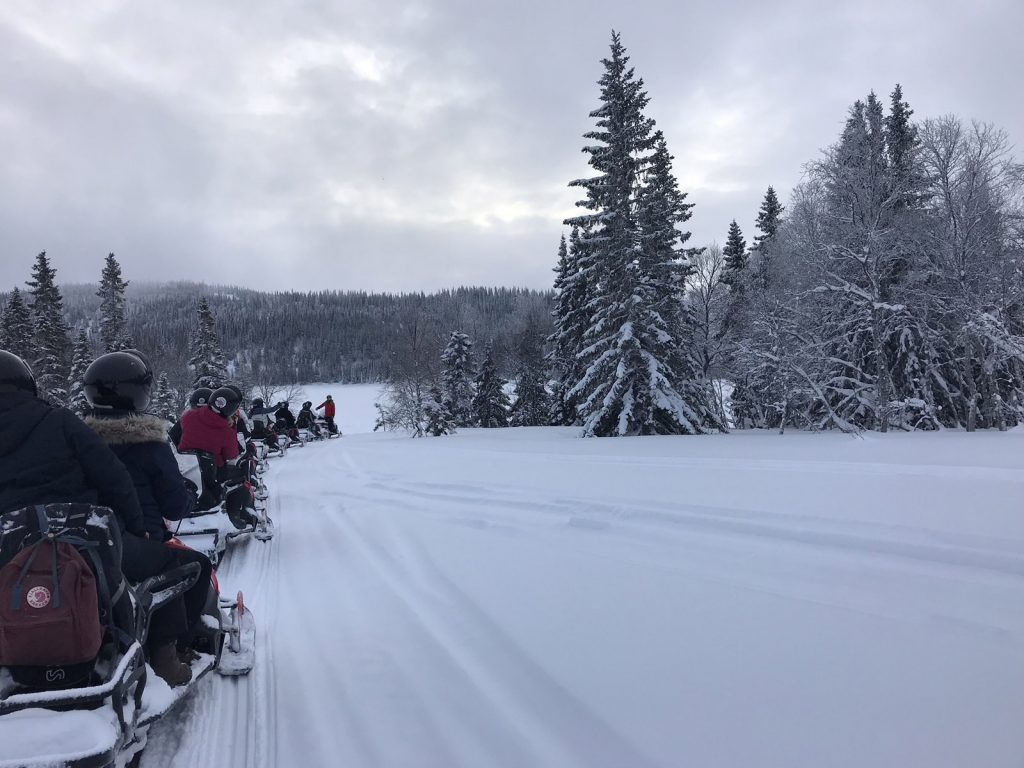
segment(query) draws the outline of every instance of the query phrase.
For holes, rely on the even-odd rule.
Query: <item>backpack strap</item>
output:
[[[41,545],[51,540],[44,538],[31,545],[31,552],[22,567],[12,589],[11,594],[10,606],[11,610],[20,610],[23,591],[23,583],[27,573],[39,552]],[[54,546],[54,553],[56,549]]]
[[[32,508],[35,510],[37,519],[37,526],[40,533],[45,535],[50,526],[50,521],[44,505],[37,505]]]
[[[81,551],[87,554],[96,574],[97,587],[101,600],[106,607],[107,621],[108,628],[112,639],[119,640],[127,648],[136,638],[116,626],[114,605],[123,595],[126,589],[126,584],[123,576],[115,593],[111,595],[104,567],[97,551],[99,547],[99,543],[74,536],[64,535],[59,540],[72,545]]]

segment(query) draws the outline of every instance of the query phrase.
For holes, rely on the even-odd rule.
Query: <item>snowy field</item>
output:
[[[243,587],[260,623],[259,665],[247,679],[207,679],[177,713],[154,730],[142,764],[151,768],[212,766],[497,767],[881,768],[1021,767],[1024,758],[1024,433],[866,436],[737,434],[717,437],[579,440],[567,429],[466,430],[453,437],[417,440],[370,431],[373,399],[358,391],[369,412],[359,417],[342,406],[346,438],[294,451],[271,468],[272,509],[279,533],[269,545],[252,541],[231,552],[220,578],[227,592]],[[340,404],[349,402],[349,388],[332,388]]]

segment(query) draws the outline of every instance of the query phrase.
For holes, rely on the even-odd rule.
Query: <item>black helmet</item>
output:
[[[202,387],[196,389],[191,395],[189,399],[189,404],[191,408],[196,408],[201,406],[208,405],[211,396],[213,391],[210,388]]]
[[[37,396],[36,384],[31,369],[20,357],[4,350],[0,350],[0,394],[9,394],[19,391],[23,391]]]
[[[241,400],[233,389],[229,387],[221,387],[212,393],[209,400],[209,407],[220,415],[226,418],[232,415],[239,407]]]
[[[232,390],[235,394],[240,404],[244,399],[243,392],[237,385],[233,384],[224,384],[223,387]]]
[[[101,411],[126,412],[143,412],[149,404],[153,379],[153,372],[140,356],[126,351],[108,353],[100,356],[87,368],[84,378],[84,393],[91,407]]]
[[[312,408],[312,402],[310,401],[306,401],[305,403],[304,401],[302,408],[304,409],[308,409]]]
[[[257,397],[252,400],[252,408],[262,408],[264,405],[264,399]]]
[[[153,369],[147,357],[143,353],[136,349],[131,348],[129,349],[119,350],[121,351],[133,355],[142,361],[143,363],[151,373]]]

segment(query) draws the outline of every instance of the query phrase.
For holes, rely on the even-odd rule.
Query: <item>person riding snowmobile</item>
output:
[[[164,673],[160,675],[172,685],[186,683],[192,678],[188,661],[194,657],[191,646],[208,598],[212,564],[204,554],[188,549],[152,546],[172,539],[164,520],[180,520],[191,512],[195,499],[186,487],[172,451],[166,440],[167,422],[143,412],[151,400],[153,373],[147,359],[134,349],[100,355],[87,369],[84,378],[84,391],[91,410],[85,421],[111,448],[131,475],[142,511],[149,542],[145,541],[139,564],[131,566],[134,580],[140,580],[177,566],[194,562],[200,564],[200,575],[193,587],[154,614],[150,630],[150,644]],[[167,647],[174,642],[179,663],[174,665]],[[126,550],[128,559],[135,557],[132,544]]]
[[[274,414],[276,421],[276,427],[279,431],[283,431],[291,440],[298,441],[299,439],[295,418],[290,409],[288,401],[283,401],[278,404],[278,407]]]
[[[264,407],[264,399],[257,397],[252,400],[252,406],[248,414],[251,425],[251,438],[258,440],[263,440],[271,450],[280,450],[277,436],[271,422],[271,416],[277,408],[273,407]]]
[[[324,402],[317,406],[316,410],[324,409],[324,417],[328,427],[329,431],[333,434],[337,433],[337,427],[335,423],[336,407],[331,395],[327,395]]]
[[[312,401],[305,401],[296,418],[296,427],[300,429],[305,429],[310,431],[319,436],[320,432],[319,426],[316,423],[316,418],[312,410]]]
[[[138,581],[168,568],[161,559],[165,546],[149,539],[131,473],[98,435],[69,410],[51,405],[38,397],[36,382],[29,366],[14,354],[0,349],[0,421],[5,426],[0,432],[0,514],[35,505],[71,502],[104,506],[111,509],[122,533],[122,571],[127,579]],[[175,637],[150,644],[150,662],[156,674],[174,685],[191,679],[191,670],[177,659]],[[160,634],[158,611],[153,617],[157,638]]]
[[[218,483],[241,483],[246,479],[244,469],[230,462],[237,458],[241,453],[235,428],[231,426],[229,419],[238,409],[240,401],[234,391],[228,388],[219,388],[212,393],[209,404],[190,411],[183,415],[181,420],[182,436],[178,447],[180,451],[198,450],[212,455],[216,469]],[[235,487],[226,497],[227,513],[233,524],[240,529],[257,521],[248,490],[242,487]]]
[[[212,392],[209,388],[202,387],[195,390],[190,396],[188,410],[192,410],[206,405]],[[173,444],[177,447],[181,439],[181,422],[179,417],[169,429],[168,434]]]

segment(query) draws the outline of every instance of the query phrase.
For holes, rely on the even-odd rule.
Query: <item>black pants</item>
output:
[[[149,640],[159,644],[171,640],[177,640],[181,646],[189,644],[204,610],[211,583],[212,566],[209,559],[200,552],[173,548],[162,543],[125,533],[123,537],[122,571],[129,581],[138,582],[165,572],[183,564],[198,562],[201,567],[199,578],[192,588],[168,602],[153,614],[150,621]]]
[[[251,505],[252,497],[248,490],[244,486],[228,491],[226,498],[227,512],[236,512]],[[247,473],[243,468],[235,465],[225,465],[217,469],[217,480],[222,483],[244,483],[247,478]]]
[[[329,432],[333,434],[337,433],[337,428],[334,421],[334,418],[330,416],[324,416],[325,420],[327,424]]]

